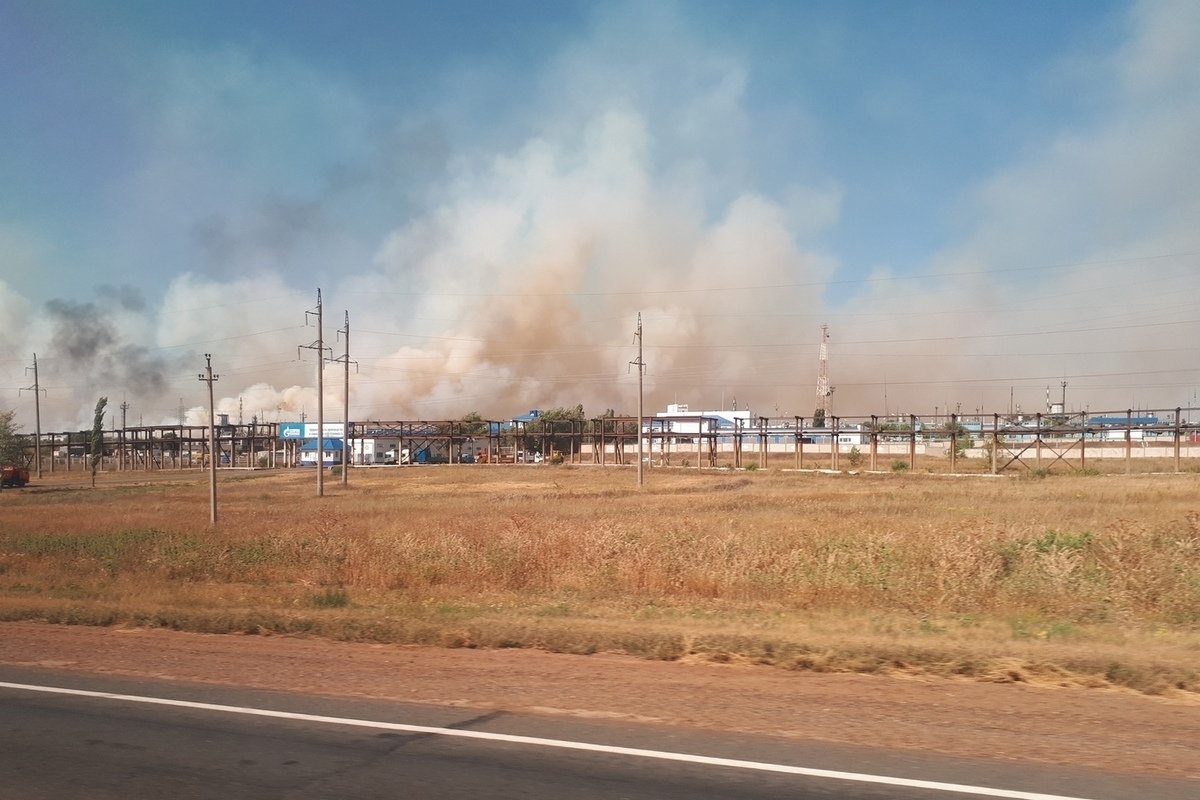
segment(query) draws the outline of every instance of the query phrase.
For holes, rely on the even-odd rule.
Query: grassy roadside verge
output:
[[[857,476],[656,472],[646,492],[633,490],[627,470],[496,467],[357,472],[348,491],[334,485],[323,500],[312,496],[311,473],[235,478],[222,482],[222,525],[208,528],[204,484],[195,480],[5,494],[0,509],[0,619],[100,625],[152,625],[197,632],[306,635],[334,639],[462,647],[536,647],[570,653],[617,651],[647,658],[731,661],[803,670],[931,675],[1076,686],[1116,686],[1164,696],[1200,696],[1200,538],[1196,476],[1051,476],[1038,480],[954,481],[917,475]]]

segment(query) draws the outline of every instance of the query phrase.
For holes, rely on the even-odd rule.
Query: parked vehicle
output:
[[[22,488],[30,481],[30,475],[27,469],[22,467],[10,466],[5,466],[0,469],[0,485],[7,488]]]

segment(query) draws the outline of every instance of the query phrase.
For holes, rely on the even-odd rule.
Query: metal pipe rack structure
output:
[[[1138,459],[1156,458],[1180,473],[1185,459],[1200,458],[1200,409],[1173,409],[1024,415],[978,414],[831,416],[822,427],[806,416],[731,418],[714,415],[663,415],[645,418],[640,433],[636,416],[579,419],[392,421],[350,422],[350,444],[372,440],[396,443],[395,464],[436,463],[560,463],[622,466],[632,464],[641,435],[647,465],[663,467],[827,470],[862,469],[879,472],[885,459],[891,468],[916,469],[919,457],[943,456],[929,471],[955,473],[969,460],[972,472],[997,474],[1025,470],[1087,470],[1101,460],[1123,459],[1124,472],[1132,472]],[[208,462],[207,425],[139,426],[104,432],[105,468],[120,470],[179,470],[204,468]],[[251,469],[300,466],[300,441],[280,440],[278,423],[217,425],[217,467]],[[91,431],[41,433],[42,465],[51,471],[87,468]],[[32,463],[36,435],[23,435]]]

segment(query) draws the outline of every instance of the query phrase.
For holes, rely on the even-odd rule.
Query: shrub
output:
[[[891,465],[891,470],[894,472],[901,472],[909,470],[909,465],[906,461],[900,460],[894,460]]]
[[[313,605],[320,608],[345,608],[349,603],[349,594],[347,590],[339,587],[340,588],[330,588],[319,594],[314,595],[312,598]]]

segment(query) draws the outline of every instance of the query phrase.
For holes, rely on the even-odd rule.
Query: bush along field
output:
[[[773,470],[653,470],[640,492],[628,468],[486,466],[353,470],[348,488],[327,480],[325,497],[317,497],[312,471],[222,476],[219,526],[209,526],[207,485],[198,473],[162,473],[131,484],[103,474],[95,489],[53,481],[0,496],[0,619],[94,625],[149,625],[201,632],[279,634],[459,647],[534,647],[569,653],[624,652],[648,658],[738,661],[802,670],[921,674],[1073,686],[1124,687],[1155,695],[1200,696],[1200,475],[1041,475],[1030,478],[951,478],[902,470],[871,475],[803,474]]]

